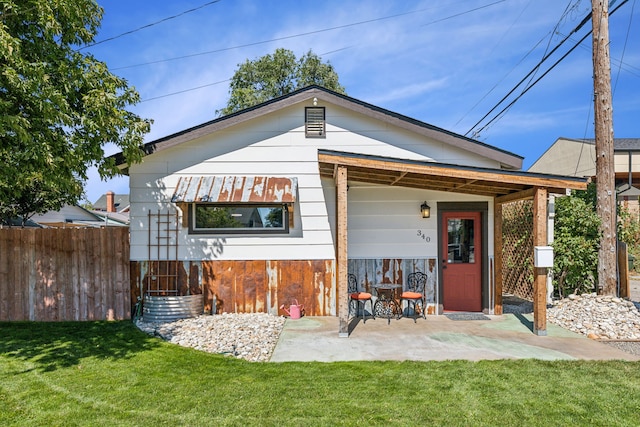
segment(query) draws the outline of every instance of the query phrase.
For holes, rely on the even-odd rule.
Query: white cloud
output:
[[[395,88],[385,93],[381,93],[380,95],[373,95],[373,97],[369,98],[368,102],[375,104],[385,104],[391,102],[396,102],[411,97],[415,97],[430,92],[435,89],[444,87],[448,79],[446,77],[440,79],[421,83],[417,83]]]

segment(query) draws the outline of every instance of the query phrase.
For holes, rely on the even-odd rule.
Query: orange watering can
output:
[[[297,300],[297,298],[290,306],[288,311],[285,307],[283,303],[280,307],[280,309],[284,310],[290,317],[292,319],[300,319],[301,317],[304,313],[304,306],[299,304]]]

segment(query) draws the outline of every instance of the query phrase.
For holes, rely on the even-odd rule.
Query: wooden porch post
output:
[[[546,315],[546,300],[547,268],[538,268],[534,266],[534,318],[533,331],[536,335],[543,336],[547,336]],[[547,246],[547,188],[537,187],[535,189],[533,207],[533,246]]]
[[[502,298],[503,276],[503,214],[503,204],[495,201],[494,206],[494,268],[495,282],[494,294],[495,298],[494,307],[494,315],[503,315]]]
[[[347,168],[343,166],[338,166],[335,177],[336,183],[336,221],[337,227],[336,235],[337,283],[338,292],[336,297],[337,301],[339,324],[339,337],[348,337],[348,316],[349,312],[347,291],[348,277],[347,226]]]

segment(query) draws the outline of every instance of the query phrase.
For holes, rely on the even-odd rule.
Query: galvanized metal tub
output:
[[[142,317],[144,322],[169,322],[185,318],[191,318],[203,314],[204,306],[203,294],[198,295],[178,296],[145,296],[143,303],[143,313]]]

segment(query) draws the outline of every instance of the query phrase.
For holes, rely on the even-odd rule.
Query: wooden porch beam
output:
[[[454,189],[457,191],[469,186],[470,186],[477,182],[479,180],[467,180],[467,181],[461,184],[458,184],[454,185]]]
[[[543,336],[547,336],[546,314],[547,316],[546,302],[547,268],[539,268],[534,266],[534,299],[533,303],[534,307],[534,318],[533,331],[535,335]],[[535,188],[533,207],[533,246],[547,246],[547,199],[548,193],[546,188],[539,187]]]
[[[409,172],[403,172],[394,180],[393,181],[390,185],[394,185],[399,181],[403,179],[408,173]]]
[[[337,229],[336,250],[337,270],[336,274],[337,278],[337,297],[336,297],[339,321],[339,337],[349,337],[348,324],[348,316],[349,312],[348,301],[348,273],[347,232],[347,168],[343,166],[338,166],[336,177],[336,217]]]
[[[495,267],[494,272],[495,276],[494,285],[495,286],[494,291],[495,300],[494,305],[494,315],[503,315],[502,297],[503,287],[503,218],[503,208],[502,204],[495,201],[494,204],[494,265]]]
[[[506,183],[526,185],[532,185],[543,187],[564,188],[582,190],[586,189],[587,184],[586,180],[579,180],[560,177],[539,175],[533,176],[529,174],[505,173],[486,169],[481,171],[459,167],[449,167],[436,163],[431,164],[423,163],[409,163],[390,160],[380,160],[367,158],[343,156],[338,154],[320,153],[318,157],[319,162],[338,164],[349,167],[355,167],[365,169],[394,171],[464,179],[489,181],[497,183]]]
[[[535,194],[535,188],[532,188],[514,193],[513,193],[498,197],[495,200],[496,204],[502,204],[522,200],[532,199]]]

